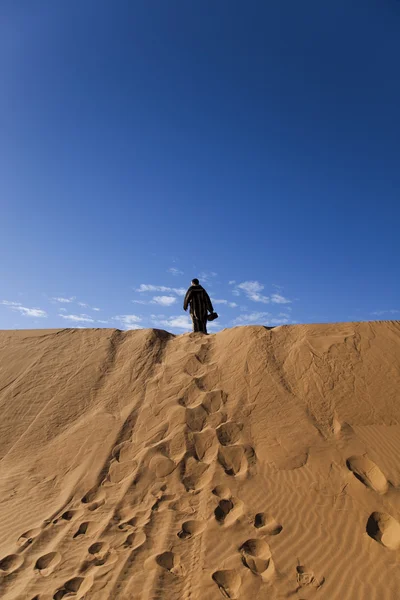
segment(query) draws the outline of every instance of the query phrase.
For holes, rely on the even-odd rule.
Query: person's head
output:
[[[199,285],[199,280],[197,278],[193,278],[195,279],[192,279],[191,283],[193,284],[191,285]]]

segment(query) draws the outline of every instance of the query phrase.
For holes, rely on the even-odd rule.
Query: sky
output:
[[[297,323],[398,319],[400,314],[400,200],[400,77],[400,4],[399,0],[271,1],[106,0],[1,0],[0,13],[0,328],[116,327],[122,329],[156,327],[182,334],[190,328],[189,316],[182,309],[183,295],[194,276],[206,287],[220,316],[211,330],[247,324],[275,325]]]

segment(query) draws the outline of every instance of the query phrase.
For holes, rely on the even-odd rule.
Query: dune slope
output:
[[[318,598],[330,600],[393,600],[400,597],[400,322],[284,326],[269,330],[262,327],[238,327],[205,337],[200,334],[172,335],[160,330],[69,330],[0,332],[0,597],[5,600],[58,600],[66,598],[93,600],[179,600]]]

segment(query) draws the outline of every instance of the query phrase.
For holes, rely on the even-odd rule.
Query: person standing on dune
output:
[[[214,311],[210,298],[207,292],[199,283],[199,279],[193,279],[189,288],[185,296],[183,307],[185,312],[190,304],[190,312],[193,323],[193,332],[201,332],[207,335],[207,316],[208,312],[213,313]]]

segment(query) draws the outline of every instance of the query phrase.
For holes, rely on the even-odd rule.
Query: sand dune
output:
[[[163,331],[73,330],[0,332],[0,597],[5,600],[57,600],[69,598],[92,600],[177,600],[252,599],[400,600],[400,322],[282,326],[271,330],[260,327],[238,327],[205,337],[198,333],[174,336]]]

